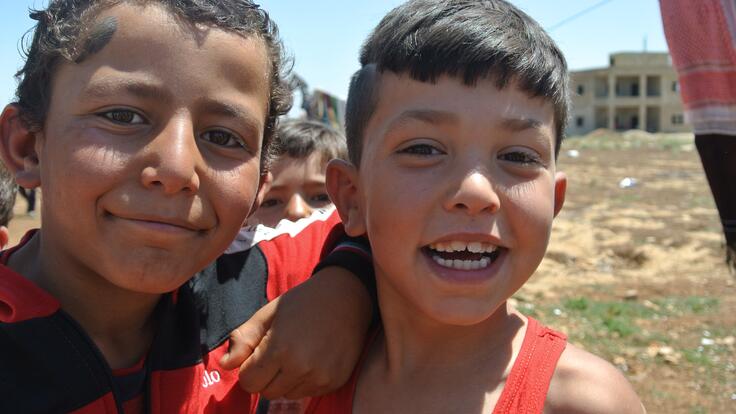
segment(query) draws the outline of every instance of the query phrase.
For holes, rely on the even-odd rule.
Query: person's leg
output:
[[[27,202],[28,200],[28,196],[24,187],[18,186],[18,194],[20,194]]]
[[[28,189],[18,186],[18,193],[24,198],[27,203],[27,213],[30,214],[35,211],[36,195],[36,189]]]
[[[726,260],[732,271],[736,269],[736,136],[718,135],[696,135],[695,142],[721,219],[726,240]]]
[[[28,206],[27,213],[32,213],[35,211],[36,197],[36,188],[32,188],[34,189],[27,190],[27,194]]]

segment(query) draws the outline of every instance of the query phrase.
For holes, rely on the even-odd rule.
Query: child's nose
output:
[[[169,123],[146,147],[148,161],[141,174],[144,186],[151,188],[160,188],[167,194],[173,194],[184,192],[192,194],[198,191],[200,183],[197,166],[201,159],[191,123],[186,121],[177,121]]]
[[[448,211],[457,210],[463,211],[469,214],[474,215],[482,213],[495,213],[500,207],[500,199],[491,181],[487,175],[480,171],[474,171],[465,175],[461,178],[458,186],[454,188],[445,203],[445,207]]]
[[[286,210],[285,214],[286,218],[292,221],[295,221],[301,218],[309,217],[313,210],[309,204],[298,194],[294,194],[290,199],[286,206]]]

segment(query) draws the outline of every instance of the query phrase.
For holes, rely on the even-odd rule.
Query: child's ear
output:
[[[39,134],[31,131],[20,116],[20,108],[13,103],[5,107],[0,117],[0,155],[6,167],[15,177],[16,182],[21,186],[29,189],[41,186],[40,177],[39,160],[35,147]]]
[[[366,233],[366,228],[360,198],[358,175],[358,171],[351,163],[338,159],[333,159],[328,163],[326,171],[326,186],[328,194],[335,205],[345,228],[345,232],[349,235],[355,237],[362,235]]]
[[[562,209],[565,199],[567,183],[567,178],[564,172],[557,172],[555,175],[554,207],[554,216],[556,217]]]
[[[260,206],[271,187],[273,180],[273,175],[270,171],[265,174],[261,174],[259,178],[259,185],[256,197],[250,210],[247,217],[252,216],[257,210]]]

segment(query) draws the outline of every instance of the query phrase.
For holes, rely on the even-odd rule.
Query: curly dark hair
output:
[[[271,64],[269,109],[264,132],[261,163],[263,169],[267,168],[272,152],[270,148],[279,117],[289,111],[292,101],[287,79],[290,67],[284,55],[276,24],[271,20],[267,12],[249,0],[51,0],[45,10],[31,10],[30,17],[37,22],[35,28],[24,36],[25,66],[15,74],[19,82],[16,92],[16,97],[22,119],[31,130],[42,130],[46,118],[50,100],[52,78],[60,62],[71,62],[78,63],[100,50],[99,42],[95,42],[90,31],[91,24],[102,10],[125,2],[139,5],[156,4],[163,6],[183,22],[193,25],[204,25],[246,36],[256,36],[262,40],[268,52]],[[28,45],[27,35],[32,33],[32,39]]]
[[[13,208],[15,203],[17,191],[17,185],[11,173],[7,169],[4,164],[0,161],[0,226],[7,226],[13,216]]]

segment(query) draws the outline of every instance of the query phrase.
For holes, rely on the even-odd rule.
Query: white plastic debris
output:
[[[701,345],[706,346],[710,346],[715,344],[715,340],[710,338],[701,338]]]
[[[580,156],[580,152],[577,150],[573,149],[567,151],[567,156],[569,156],[571,158],[577,158]]]
[[[619,183],[619,187],[623,189],[633,187],[637,185],[638,181],[637,179],[631,177],[627,177],[622,179]]]

